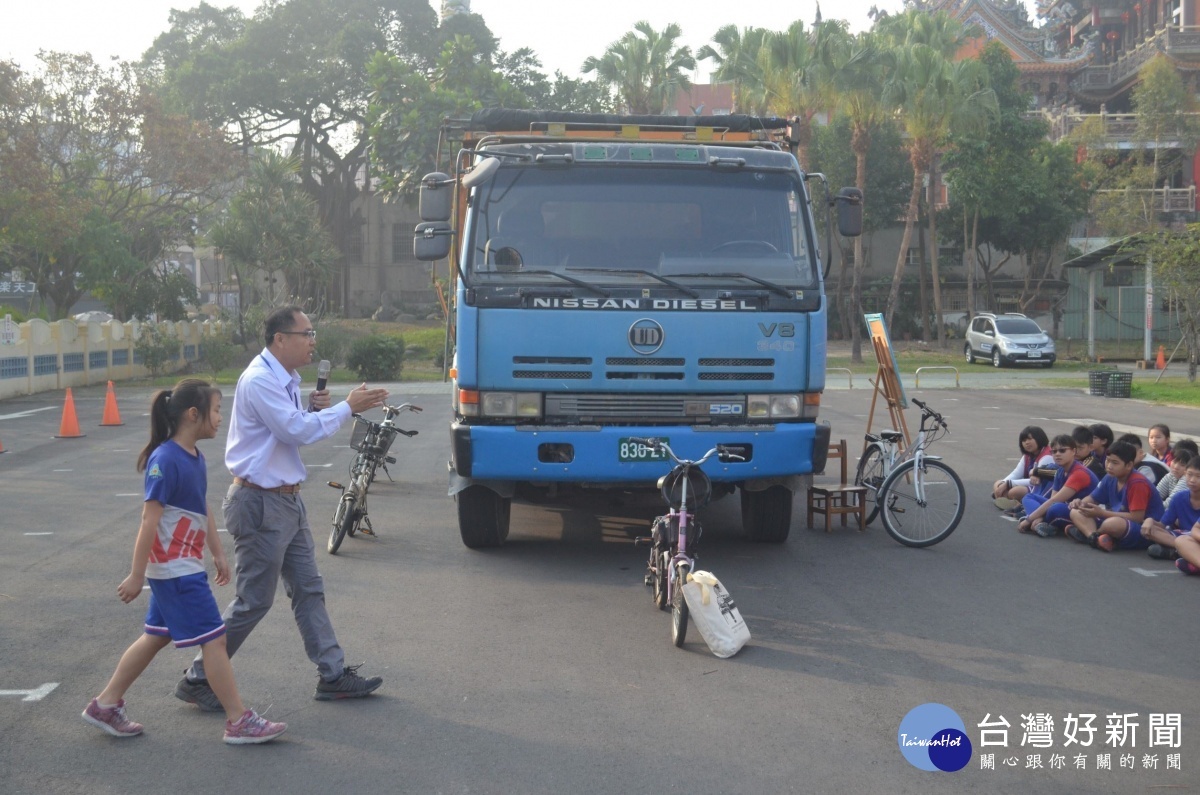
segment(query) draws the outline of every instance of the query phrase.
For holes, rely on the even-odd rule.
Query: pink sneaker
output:
[[[1183,558],[1179,558],[1175,562],[1176,567],[1185,574],[1190,575],[1196,575],[1200,574],[1200,567],[1197,567],[1193,564]]]
[[[287,724],[282,722],[272,722],[263,718],[252,710],[247,710],[237,722],[225,721],[224,742],[228,744],[256,744],[268,742],[282,735],[287,730]]]
[[[130,737],[140,735],[143,731],[143,725],[132,721],[127,718],[124,708],[125,700],[120,700],[114,707],[104,708],[99,705],[95,697],[81,714],[84,721],[103,730],[114,737]]]

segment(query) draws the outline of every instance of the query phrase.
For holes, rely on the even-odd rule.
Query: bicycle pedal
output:
[[[368,527],[359,527],[359,533],[363,535],[369,535],[367,536],[377,537],[373,530]]]

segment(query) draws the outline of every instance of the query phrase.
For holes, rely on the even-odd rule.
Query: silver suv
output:
[[[1056,358],[1055,343],[1038,325],[1023,314],[1009,313],[998,315],[981,312],[972,321],[965,335],[964,353],[967,363],[973,363],[979,358],[990,361],[997,368],[1010,364],[1023,363],[1038,364],[1048,368],[1052,366]]]

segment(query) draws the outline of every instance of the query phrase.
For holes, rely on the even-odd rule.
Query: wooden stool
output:
[[[848,482],[847,441],[843,439],[836,444],[830,444],[827,459],[840,459],[840,482],[835,485],[813,485],[808,488],[807,511],[807,522],[810,528],[813,527],[814,514],[822,514],[824,518],[824,526],[826,533],[831,532],[831,516],[840,514],[842,527],[846,526],[846,515],[853,514],[857,516],[859,532],[865,530],[867,486],[859,486]]]

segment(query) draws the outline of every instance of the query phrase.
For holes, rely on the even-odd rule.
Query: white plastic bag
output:
[[[751,638],[749,630],[729,593],[712,573],[705,571],[695,571],[688,576],[688,582],[683,585],[683,592],[692,619],[713,654],[721,658],[728,658],[737,653]]]

